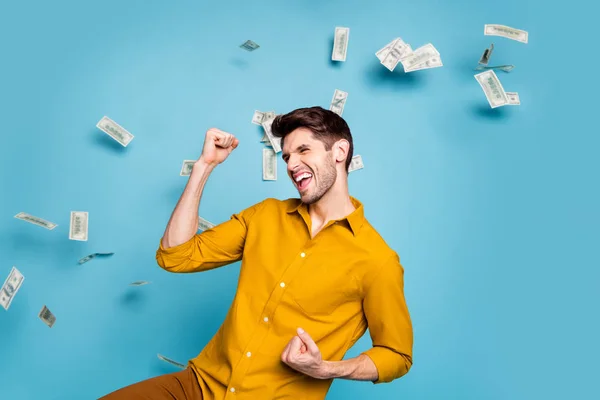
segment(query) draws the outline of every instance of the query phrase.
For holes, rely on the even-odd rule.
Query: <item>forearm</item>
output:
[[[367,355],[362,354],[357,357],[345,360],[337,361],[324,361],[325,366],[324,371],[325,379],[339,378],[352,380],[369,381],[374,381],[378,379],[378,371],[374,363]]]
[[[215,166],[206,163],[201,159],[195,163],[183,193],[178,202],[171,216],[164,233],[162,240],[162,244],[164,248],[168,248],[176,246],[186,242],[192,238],[198,231],[198,211],[203,191],[208,178]]]

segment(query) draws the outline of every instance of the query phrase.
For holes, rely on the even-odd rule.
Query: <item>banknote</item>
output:
[[[505,65],[491,66],[479,65],[474,69],[477,70],[501,70],[505,72],[510,72],[511,70],[515,68],[515,66],[513,65]]]
[[[334,42],[332,54],[332,61],[346,61],[347,50],[349,37],[349,28],[345,27],[336,27],[335,29]]]
[[[277,156],[274,150],[269,148],[263,148],[263,180],[268,180],[273,181],[277,180]]]
[[[38,316],[48,327],[52,328],[52,327],[56,321],[56,318],[52,312],[48,309],[46,305],[45,304],[39,313]]]
[[[340,90],[339,89],[335,89],[333,97],[330,106],[330,110],[334,112],[340,116],[342,116],[342,115],[344,108],[348,95],[348,93]]]
[[[134,137],[131,133],[109,118],[105,116],[96,124],[99,129],[106,133],[119,143],[124,147],[128,145]]]
[[[25,278],[17,268],[13,266],[7,278],[4,283],[0,289],[0,304],[6,311],[9,308],[16,294],[19,290]]]
[[[519,95],[517,92],[506,92],[506,93],[508,100],[508,104],[506,105],[521,105]]]
[[[493,70],[487,70],[474,76],[482,88],[489,103],[492,108],[503,106],[508,104],[508,98],[497,76]]]
[[[260,46],[256,43],[251,40],[247,40],[247,41],[243,43],[240,47],[248,51],[253,51],[259,48]]]
[[[274,151],[277,153],[281,152],[281,138],[279,137],[275,137],[272,133],[271,129],[273,121],[274,120],[269,118],[265,121],[263,121],[261,125],[262,125],[266,135],[269,140]]]
[[[355,155],[357,156],[353,156],[348,170],[350,172],[356,171],[356,170],[364,168],[364,166],[362,158],[360,155]]]
[[[400,59],[400,61],[404,67],[405,71],[410,71],[419,64],[425,63],[428,60],[435,57],[439,57],[440,55],[436,48],[430,43],[427,44],[418,48],[409,54],[404,57]]]
[[[526,31],[510,27],[504,25],[490,24],[486,24],[484,27],[484,35],[505,37],[506,38],[518,41],[524,43],[528,43],[528,32]]]
[[[388,70],[393,71],[396,67],[399,62],[402,62],[402,59],[413,53],[413,51],[410,45],[406,43],[400,38],[395,40],[393,45],[385,57],[381,62]]]
[[[113,252],[108,252],[110,253],[94,253],[86,256],[80,259],[78,262],[79,265],[83,264],[97,257],[103,257],[110,256],[114,254]]]
[[[261,125],[263,121],[265,114],[265,113],[258,110],[255,110],[255,111],[252,118],[252,123],[257,125]]]
[[[22,212],[21,212],[16,215],[13,217],[27,222],[28,222],[47,229],[52,230],[58,226],[57,224],[48,221],[38,217],[33,216],[29,214]]]
[[[135,281],[131,283],[130,282],[130,286],[141,286],[152,283],[148,281]]]
[[[270,142],[267,136],[266,131],[264,134],[263,132],[263,137],[262,137],[260,142],[263,143],[265,143],[269,145],[270,147]]]
[[[164,356],[160,354],[157,354],[158,358],[161,360],[171,364],[178,367],[185,370],[186,366],[182,364]]]
[[[194,165],[196,162],[196,160],[184,160],[181,168],[180,175],[181,176],[190,176]]]
[[[198,230],[206,231],[207,230],[212,228],[216,226],[216,225],[203,218],[200,215],[198,218]]]
[[[70,224],[69,239],[71,240],[84,241],[88,241],[88,221],[89,217],[88,212],[76,211],[71,212]]]
[[[488,65],[490,59],[494,48],[493,42],[490,47],[484,50],[484,51],[481,57],[480,56],[479,64],[482,65]]]
[[[401,40],[401,38],[396,38],[387,44],[381,49],[375,53],[376,57],[378,58],[381,63],[389,53],[392,47],[393,47],[397,40]]]
[[[443,65],[442,61],[439,55],[435,56],[433,56],[426,61],[419,64],[417,64],[410,68],[406,69],[405,70],[406,73],[411,72],[417,71],[418,70],[429,69],[433,68],[442,67]]]

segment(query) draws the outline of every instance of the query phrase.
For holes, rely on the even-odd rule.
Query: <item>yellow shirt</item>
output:
[[[311,238],[311,222],[306,205],[298,199],[279,200],[267,199],[232,216],[230,220],[196,235],[186,243],[166,249],[160,245],[156,255],[158,264],[167,271],[185,273],[208,270],[241,260],[238,288],[235,297],[222,326],[197,357],[188,362],[198,376],[205,400],[219,399],[256,400],[287,399],[324,399],[333,379],[316,379],[294,370],[281,361],[281,355],[286,345],[296,334],[297,327],[302,327],[313,339],[321,351],[323,360],[332,361],[342,360],[347,350],[369,329],[373,347],[363,353],[369,356],[377,367],[379,378],[374,383],[389,382],[407,373],[412,364],[412,326],[403,291],[403,270],[398,257],[365,218],[362,203],[351,197],[356,209],[344,219],[328,222],[315,237]]]

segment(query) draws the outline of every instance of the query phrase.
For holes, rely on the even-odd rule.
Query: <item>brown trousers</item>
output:
[[[117,390],[105,396],[100,398],[100,400],[174,400],[202,400],[203,398],[197,376],[191,368],[187,367],[184,371],[177,372],[163,375],[148,379],[125,387]]]

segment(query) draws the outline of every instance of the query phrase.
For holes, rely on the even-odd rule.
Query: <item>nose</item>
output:
[[[293,154],[291,154],[288,159],[287,166],[288,171],[293,174],[294,172],[298,170],[300,166],[299,157],[297,157]]]

